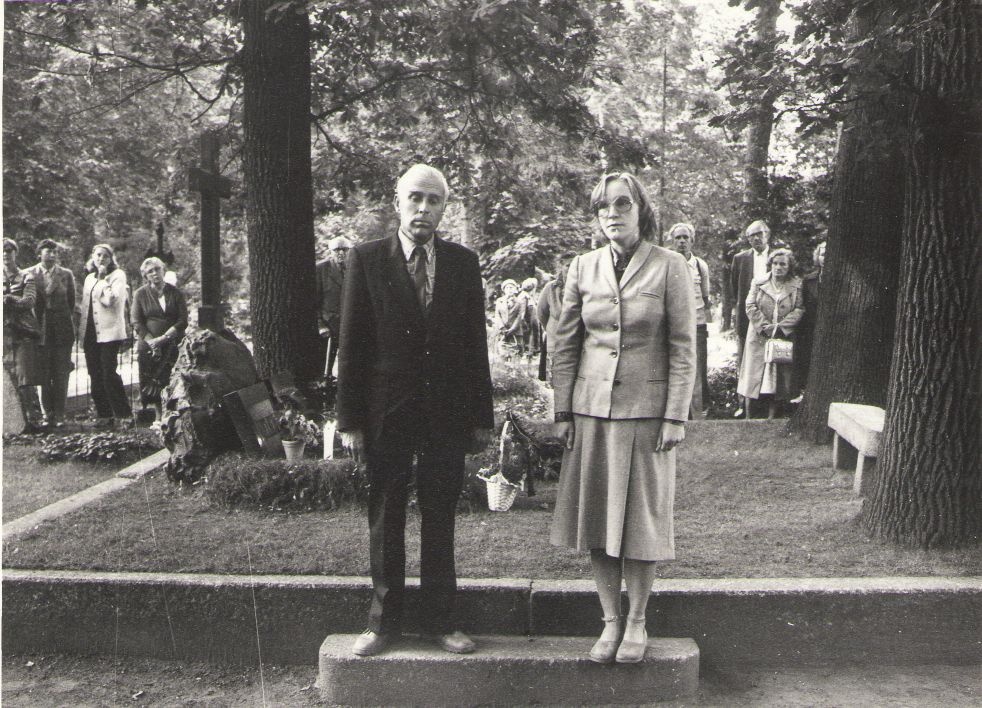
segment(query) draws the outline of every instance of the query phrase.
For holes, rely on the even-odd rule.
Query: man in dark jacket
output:
[[[64,423],[65,410],[70,374],[73,368],[72,351],[75,340],[77,314],[76,309],[76,285],[72,271],[57,264],[59,245],[53,239],[44,239],[37,245],[41,261],[31,268],[37,288],[35,311],[40,328],[40,337],[37,344],[45,424],[61,427]]]
[[[436,168],[416,164],[399,179],[395,203],[401,225],[397,234],[353,247],[347,257],[342,308],[341,337],[344,345],[339,353],[338,426],[344,446],[358,459],[366,459],[371,488],[369,501],[370,561],[374,592],[366,631],[354,642],[353,653],[362,656],[376,655],[401,633],[405,578],[405,509],[413,456],[416,460],[416,491],[421,516],[420,629],[446,650],[457,654],[474,651],[474,642],[456,628],[454,613],[456,578],[453,548],[455,509],[462,486],[464,453],[471,446],[481,447],[490,443],[493,414],[481,276],[477,256],[468,249],[435,236],[448,196],[446,180]]]
[[[739,369],[749,324],[749,320],[746,310],[746,301],[753,280],[763,277],[767,272],[768,245],[770,238],[770,229],[764,220],[758,220],[751,223],[746,230],[746,236],[751,247],[738,253],[733,259],[730,276],[732,290],[736,298],[738,356],[736,365]]]
[[[344,275],[344,263],[346,255],[352,244],[346,237],[338,236],[328,242],[329,256],[316,264],[317,287],[319,304],[318,321],[318,328],[324,350],[323,355],[323,369],[325,378],[330,379],[340,342],[341,303]]]

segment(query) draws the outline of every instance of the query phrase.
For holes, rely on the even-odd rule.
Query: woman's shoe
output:
[[[643,627],[646,621],[645,617],[637,618],[628,616],[626,621],[641,625],[644,638],[642,642],[622,641],[616,653],[615,659],[617,663],[640,663],[644,658],[647,647],[647,641],[648,637],[646,629]]]
[[[589,659],[595,663],[608,664],[613,662],[618,651],[618,646],[623,635],[623,628],[618,626],[618,638],[615,640],[598,639],[589,652]],[[606,616],[602,617],[604,624],[619,623],[621,617],[616,615],[611,617]]]

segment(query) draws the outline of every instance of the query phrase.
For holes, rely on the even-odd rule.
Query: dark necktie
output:
[[[427,260],[425,247],[421,246],[415,246],[412,253],[410,261],[410,271],[417,297],[421,309],[424,313],[427,311],[425,298],[426,288],[428,280],[427,275],[426,264]]]
[[[624,273],[630,261],[631,255],[617,255],[616,258],[614,268],[616,280],[619,284]]]

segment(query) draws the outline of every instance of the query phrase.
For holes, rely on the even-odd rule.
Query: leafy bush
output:
[[[247,507],[274,510],[294,510],[307,511],[336,509],[344,505],[366,503],[368,498],[369,484],[364,468],[351,460],[290,460],[257,458],[231,453],[217,458],[208,466],[205,493],[211,502],[222,507]]]
[[[710,404],[709,418],[721,418],[730,417],[739,407],[740,403],[736,391],[738,374],[735,361],[731,361],[722,367],[710,369],[708,373],[708,380],[710,391]]]
[[[492,371],[492,385],[493,397],[497,400],[509,398],[522,397],[534,398],[540,395],[537,382],[520,368],[507,365],[497,361]]]
[[[96,433],[82,433],[67,435],[45,435],[40,438],[40,456],[44,459],[52,461],[72,460],[90,462],[118,462],[138,459],[162,448],[159,437],[155,432],[147,430],[133,430]]]

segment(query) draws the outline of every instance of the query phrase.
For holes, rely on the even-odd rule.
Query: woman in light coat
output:
[[[117,421],[130,421],[132,414],[130,403],[117,368],[118,354],[128,340],[126,312],[129,298],[129,289],[125,273],[115,262],[113,249],[107,244],[96,244],[87,267],[89,272],[84,281],[82,294],[79,339],[83,346],[90,382],[90,390],[100,424],[109,428]]]
[[[674,503],[676,447],[683,439],[696,373],[695,308],[692,280],[682,255],[649,243],[657,232],[653,210],[642,185],[630,173],[606,174],[593,190],[590,203],[609,244],[573,259],[569,267],[554,341],[553,364],[556,434],[566,445],[551,534],[551,543],[589,552],[606,627],[588,655],[597,663],[634,663],[643,660],[647,646],[646,607],[655,575],[655,561],[674,559]],[[621,616],[621,583],[625,582],[630,606],[626,618]]]
[[[765,349],[767,341],[772,338],[791,339],[804,313],[801,279],[792,276],[795,261],[792,252],[784,247],[769,253],[768,262],[770,273],[752,283],[745,305],[749,323],[736,393],[748,399],[769,398],[769,419],[775,416],[777,402],[790,400],[795,394],[793,390],[793,363],[765,363]],[[749,418],[750,405],[748,400],[745,409]]]

